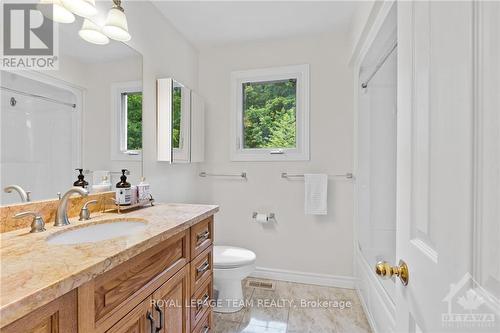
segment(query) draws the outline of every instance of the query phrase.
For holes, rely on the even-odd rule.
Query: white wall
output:
[[[158,11],[151,2],[127,2],[124,6],[127,14],[129,30],[133,37],[128,44],[143,55],[143,121],[144,173],[152,187],[152,191],[158,201],[169,202],[191,202],[196,201],[198,181],[197,172],[198,168],[197,164],[185,165],[181,164],[175,165],[156,161],[156,79],[163,77],[172,77],[191,88],[196,89],[198,85],[198,55],[194,47],[188,43]]]
[[[257,266],[266,268],[296,271],[308,273],[347,276],[352,276],[352,252],[353,189],[352,183],[344,180],[330,180],[329,185],[328,216],[305,216],[303,206],[304,197],[303,180],[289,181],[280,178],[280,172],[300,173],[317,172],[334,174],[352,171],[352,73],[348,66],[349,53],[349,43],[345,35],[331,34],[305,38],[249,43],[202,50],[199,59],[199,91],[206,100],[206,163],[202,166],[206,171],[219,172],[248,172],[248,182],[209,178],[199,180],[204,186],[205,201],[221,205],[221,210],[216,219],[216,243],[247,247],[257,253]],[[230,71],[305,63],[310,64],[311,95],[310,114],[311,160],[306,162],[229,162],[230,106]],[[265,228],[253,222],[251,216],[253,211],[276,213],[278,224],[271,228]]]

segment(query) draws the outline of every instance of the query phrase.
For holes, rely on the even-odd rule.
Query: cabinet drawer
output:
[[[213,242],[213,216],[212,216],[204,220],[191,227],[191,258],[195,258],[202,252],[210,246]]]
[[[194,327],[198,324],[203,317],[206,311],[210,309],[210,302],[213,298],[213,285],[212,276],[210,276],[195,292],[192,297],[191,308],[191,326]]]
[[[176,235],[103,274],[97,277],[94,284],[94,313],[97,326],[111,318],[115,312],[122,313],[128,312],[163,283],[167,279],[171,277],[189,261],[189,231],[187,230]]]
[[[211,278],[212,274],[213,260],[213,248],[214,247],[210,246],[203,251],[200,255],[193,259],[190,265],[191,269],[191,291],[193,295],[203,284],[207,279]]]
[[[198,324],[192,331],[192,333],[204,333],[213,332],[213,317],[212,310],[208,309]]]

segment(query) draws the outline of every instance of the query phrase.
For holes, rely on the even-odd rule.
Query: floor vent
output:
[[[247,282],[246,286],[250,288],[264,289],[267,290],[275,290],[275,282],[273,281],[259,280],[249,279]]]

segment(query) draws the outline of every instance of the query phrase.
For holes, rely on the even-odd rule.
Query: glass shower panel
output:
[[[370,81],[367,87],[360,92],[359,137],[360,142],[358,178],[360,192],[358,196],[359,201],[358,218],[359,223],[358,238],[359,246],[368,264],[372,267],[379,261],[385,260],[393,265],[396,261],[395,254],[396,232],[396,145],[397,71],[397,52],[393,51],[389,56]],[[395,287],[393,280],[381,280],[386,291],[393,297]]]
[[[37,200],[57,197],[57,192],[64,192],[71,186],[74,176],[74,169],[77,165],[79,158],[75,153],[78,149],[78,132],[75,125],[79,121],[78,112],[70,106],[51,102],[35,97],[25,95],[24,93],[40,95],[70,103],[75,103],[75,97],[71,92],[15,74],[2,72],[2,86],[13,90],[1,90],[1,152],[0,157],[1,179],[1,187],[12,184],[16,184],[31,192],[32,200]],[[1,205],[19,202],[19,196],[1,191]],[[17,94],[14,90],[23,92]]]

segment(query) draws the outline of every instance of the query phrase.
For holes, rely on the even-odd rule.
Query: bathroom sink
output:
[[[90,225],[69,230],[58,233],[47,238],[47,242],[50,244],[64,245],[86,243],[94,243],[124,236],[129,236],[140,232],[146,228],[146,223],[141,221],[119,220],[112,220],[114,221],[104,222],[97,224],[90,224]]]

